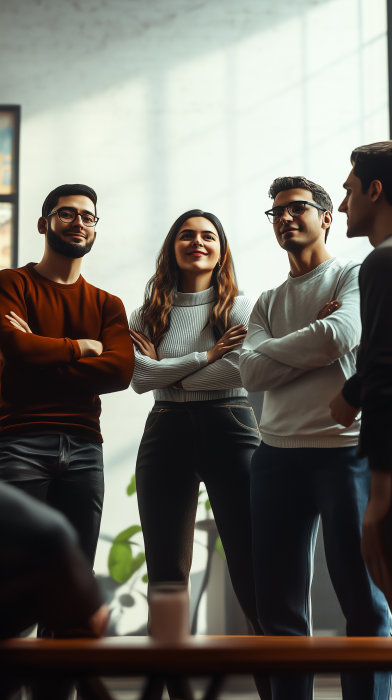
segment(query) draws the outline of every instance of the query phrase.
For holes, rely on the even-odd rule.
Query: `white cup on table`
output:
[[[148,598],[149,608],[149,620],[148,627],[149,635],[156,641],[172,643],[182,643],[186,642],[189,636],[189,597],[188,590],[185,586],[165,585],[153,585],[149,586]]]

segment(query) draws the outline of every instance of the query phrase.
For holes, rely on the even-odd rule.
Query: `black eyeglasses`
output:
[[[326,211],[328,210],[312,202],[304,201],[294,201],[284,206],[277,206],[265,212],[271,224],[278,223],[283,215],[286,208],[291,217],[300,216],[306,211],[308,205],[316,208],[322,211]]]
[[[91,227],[97,224],[99,220],[99,218],[90,213],[86,212],[80,213],[76,209],[70,208],[63,208],[63,207],[50,213],[47,218],[56,214],[57,214],[60,220],[65,223],[71,223],[80,215],[83,224],[88,227]]]

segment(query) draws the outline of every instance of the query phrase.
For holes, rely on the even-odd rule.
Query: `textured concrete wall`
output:
[[[83,265],[86,279],[122,297],[128,312],[140,304],[145,283],[153,271],[158,247],[174,219],[190,207],[200,207],[214,212],[222,219],[232,245],[241,289],[255,298],[262,290],[283,281],[287,273],[286,257],[277,245],[263,211],[269,207],[267,192],[272,178],[284,174],[302,174],[323,184],[338,205],[342,195],[341,185],[349,170],[349,151],[361,143],[388,138],[386,23],[384,0],[186,0],[0,0],[0,102],[22,104],[20,265],[40,258],[43,243],[35,229],[41,203],[49,190],[61,183],[83,181],[97,189],[100,220],[97,243]],[[102,530],[114,534],[134,520],[137,508],[126,499],[123,489],[134,467],[136,451],[152,396],[137,397],[130,391],[104,398],[103,426],[107,472],[107,498]],[[346,242],[344,218],[337,213],[329,243],[333,253],[362,257],[368,249],[366,242]]]

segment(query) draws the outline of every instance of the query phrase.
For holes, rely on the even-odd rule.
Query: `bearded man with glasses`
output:
[[[14,270],[0,270],[0,348],[2,358],[0,392],[0,480],[21,489],[62,512],[74,526],[87,559],[93,565],[100,526],[104,491],[101,429],[100,424],[101,403],[98,395],[126,389],[130,384],[133,368],[133,348],[124,307],[120,299],[87,283],[80,274],[83,256],[91,250],[96,238],[96,193],[88,186],[78,184],[59,186],[46,197],[38,223],[38,232],[45,237],[45,248],[42,260]]]
[[[302,177],[283,177],[273,181],[269,193],[275,205],[265,213],[272,224],[278,244],[288,253],[290,269],[287,281],[275,289],[263,292],[253,310],[240,358],[240,371],[244,386],[249,392],[265,391],[260,428],[263,441],[254,453],[251,468],[251,501],[253,528],[253,547],[258,615],[264,634],[309,636],[312,631],[310,594],[315,546],[320,516],[322,520],[326,558],[331,579],[347,622],[347,635],[352,636],[389,636],[390,618],[385,597],[371,581],[361,554],[361,524],[369,496],[370,478],[366,459],[355,456],[359,433],[359,420],[346,428],[335,423],[328,410],[329,402],[346,380],[355,373],[356,352],[361,334],[358,279],[359,263],[331,256],[325,246],[332,220],[332,202],[324,188]],[[343,699],[348,700],[387,700],[389,696],[390,673],[342,674]],[[313,696],[313,675],[271,676],[273,700],[310,700]]]

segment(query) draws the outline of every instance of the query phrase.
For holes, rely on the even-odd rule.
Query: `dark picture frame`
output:
[[[21,109],[20,105],[0,105],[0,269],[7,267],[16,268],[18,263],[18,234],[19,212],[19,154]]]
[[[392,0],[387,0],[386,7],[387,5],[387,40],[388,62],[388,80],[389,102],[389,138],[392,139]]]

